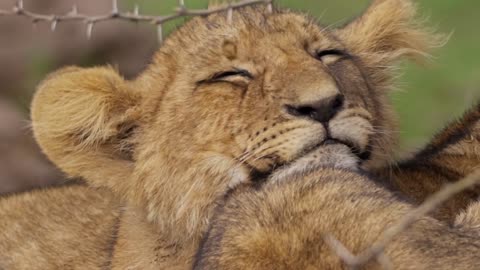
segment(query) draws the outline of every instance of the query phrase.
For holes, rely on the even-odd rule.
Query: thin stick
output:
[[[450,184],[431,196],[422,204],[405,215],[395,224],[384,231],[378,240],[365,250],[355,257],[345,246],[331,235],[323,236],[327,244],[342,260],[345,264],[353,269],[360,268],[375,258],[385,269],[391,269],[391,264],[388,259],[384,254],[385,249],[393,240],[397,235],[405,231],[418,220],[435,209],[440,205],[455,195],[469,188],[474,186],[480,182],[480,168],[463,179],[452,184]]]

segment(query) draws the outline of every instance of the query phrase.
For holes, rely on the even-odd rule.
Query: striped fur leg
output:
[[[387,179],[392,188],[402,193],[417,203],[421,203],[425,198],[442,188],[445,184],[454,182],[464,177],[480,167],[480,102],[458,120],[451,123],[433,138],[431,142],[421,151],[412,158],[400,162],[390,168],[381,169],[376,173],[383,179]],[[463,210],[471,203],[479,198],[480,194],[480,186],[466,191],[452,198],[437,211],[433,215],[439,219],[452,222],[459,211]]]

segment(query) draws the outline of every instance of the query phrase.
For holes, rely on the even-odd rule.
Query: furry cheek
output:
[[[351,116],[353,117],[343,118],[336,120],[335,119],[329,124],[329,128],[331,136],[336,139],[353,143],[362,151],[366,150],[369,144],[370,137],[373,133],[373,127],[369,120],[363,118],[358,116]]]
[[[259,135],[251,141],[246,150],[244,155],[247,156],[246,162],[260,171],[268,171],[273,166],[289,162],[304,154],[305,152],[319,144],[325,139],[326,132],[322,125],[313,124],[310,122],[301,120],[278,126],[275,130],[271,130]]]
[[[288,139],[285,143],[281,144],[282,150],[278,151],[278,156],[280,160],[284,162],[288,162],[297,158],[302,155],[311,148],[320,143],[325,139],[326,133],[323,127],[320,127],[315,125],[299,129],[292,132],[287,137]]]

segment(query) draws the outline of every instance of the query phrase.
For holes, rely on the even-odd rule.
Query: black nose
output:
[[[286,105],[287,110],[291,115],[304,117],[308,117],[316,121],[320,122],[325,123],[331,120],[336,114],[340,110],[344,103],[344,96],[340,94],[324,99],[308,104],[296,105]]]

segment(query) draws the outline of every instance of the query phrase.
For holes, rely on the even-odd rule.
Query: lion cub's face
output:
[[[361,161],[367,161],[380,146],[390,148],[389,140],[384,136],[389,125],[383,115],[388,104],[381,99],[383,95],[374,89],[363,70],[361,58],[352,54],[351,50],[342,43],[339,37],[302,16],[290,13],[269,14],[260,9],[247,9],[240,13],[235,13],[230,23],[221,15],[194,20],[177,32],[159,55],[158,64],[162,63],[161,58],[178,59],[175,65],[171,67],[170,81],[155,115],[157,127],[152,128],[168,145],[162,149],[176,158],[183,156],[201,155],[205,158],[214,155],[221,156],[250,171],[266,173],[307,153],[324,144],[333,142],[347,145]],[[180,39],[182,46],[172,47]]]
[[[330,29],[319,26],[306,16],[283,10],[271,12],[261,6],[237,9],[229,19],[227,12],[191,20],[168,38],[155,56],[151,65],[134,81],[126,81],[110,68],[68,68],[50,76],[40,85],[31,109],[35,135],[45,153],[61,168],[71,176],[82,177],[94,186],[105,186],[144,209],[148,217],[176,243],[199,238],[213,212],[216,200],[238,183],[258,179],[264,174],[270,174],[271,179],[280,179],[290,173],[303,172],[305,165],[313,168],[341,160],[346,162],[340,167],[361,165],[367,168],[388,161],[394,139],[391,135],[394,128],[386,91],[391,85],[391,68],[400,57],[423,54],[434,45],[435,39],[414,20],[415,10],[412,2],[405,0],[375,0],[363,15],[342,28]]]

